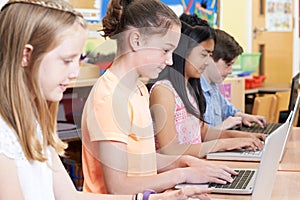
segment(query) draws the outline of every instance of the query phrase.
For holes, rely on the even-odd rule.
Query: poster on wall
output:
[[[161,0],[162,2],[166,4],[179,16],[184,12],[184,8],[186,4],[186,1],[190,1],[188,0]],[[107,8],[110,0],[97,0],[101,2],[100,5],[100,19],[102,20],[106,13]],[[192,1],[191,1],[192,3],[194,2]]]
[[[184,12],[184,6],[186,5],[186,1],[190,1],[188,0],[161,0],[162,2],[166,4],[173,9],[175,13],[179,16]],[[106,13],[107,8],[110,0],[97,0],[101,2],[100,5],[100,20],[102,20]],[[191,1],[192,3],[194,2],[192,1]]]
[[[292,31],[292,19],[293,21],[292,14],[292,0],[267,0],[266,3],[266,18],[265,16],[266,22],[266,27],[268,31],[275,32],[283,32]]]
[[[208,21],[209,25],[215,28],[219,27],[218,26],[218,0],[199,0],[195,2],[195,4],[194,13],[198,15],[198,17],[199,17]]]
[[[217,27],[218,25],[218,0],[162,0],[160,1],[164,3],[167,5],[179,16],[183,13],[195,14],[199,17],[208,21],[209,24],[213,27]],[[101,21],[104,16],[105,16],[107,7],[109,0],[99,0],[101,1],[100,8],[100,17]]]
[[[196,14],[199,18],[206,20],[212,27],[218,27],[218,0],[161,0],[162,2],[166,4],[174,10],[179,17],[182,13],[192,14]]]

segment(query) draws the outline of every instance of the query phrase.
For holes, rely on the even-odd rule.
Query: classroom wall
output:
[[[224,30],[230,34],[235,37],[235,38],[243,48],[245,52],[251,52],[252,46],[251,36],[252,30],[252,21],[251,17],[252,7],[252,0],[219,0],[220,6],[220,17],[219,15],[220,23],[220,29]],[[299,24],[300,23],[299,18],[299,0],[294,0],[294,29],[293,63],[293,68],[292,73],[294,75],[300,71],[300,49],[299,51],[300,42]]]
[[[2,6],[9,0],[1,0],[0,3],[0,8],[2,8]]]
[[[220,2],[220,29],[223,29],[235,38],[243,48],[246,51],[249,47],[250,43],[249,45],[247,34],[248,27],[251,27],[251,24],[249,24],[247,15],[251,13],[249,13],[249,8],[247,8],[248,3],[247,0],[219,0]]]

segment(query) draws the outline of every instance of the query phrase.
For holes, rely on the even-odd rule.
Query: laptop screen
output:
[[[289,112],[292,111],[295,105],[297,98],[298,94],[299,80],[299,75],[300,73],[299,73],[295,75],[292,80],[291,87],[290,97],[288,110]]]

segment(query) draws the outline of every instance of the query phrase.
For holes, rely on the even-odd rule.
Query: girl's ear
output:
[[[27,67],[30,60],[30,56],[31,56],[33,50],[33,46],[29,44],[26,44],[23,50],[22,62],[21,63],[22,67]]]
[[[129,36],[129,41],[130,47],[133,51],[137,51],[140,47],[141,49],[141,36],[139,32],[137,31],[132,31]]]

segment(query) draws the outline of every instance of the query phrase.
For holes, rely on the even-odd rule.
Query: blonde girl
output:
[[[87,26],[82,16],[62,0],[10,0],[2,9],[0,13],[0,99],[0,174],[1,178],[0,189],[0,199],[27,200],[73,200],[77,199],[84,200],[114,199],[127,200],[135,199],[135,195],[102,195],[77,192],[61,162],[58,155],[62,155],[67,145],[58,138],[56,131],[57,102],[61,100],[63,93],[70,82],[78,76],[79,68],[78,61],[87,36]],[[149,199],[185,199],[192,196],[203,193],[203,190],[196,188],[189,189],[160,194],[149,195]]]

